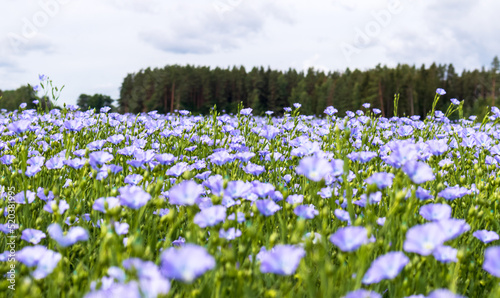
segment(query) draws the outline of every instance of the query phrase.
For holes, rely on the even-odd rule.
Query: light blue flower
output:
[[[269,251],[263,251],[260,258],[261,262],[260,269],[262,273],[272,273],[280,275],[289,275],[294,274],[299,264],[301,259],[305,256],[305,251],[302,247],[298,246],[290,245],[278,245]]]
[[[169,248],[161,254],[161,273],[167,278],[181,281],[187,283],[192,283],[197,278],[209,270],[213,269],[216,265],[214,257],[209,254],[205,248],[192,244],[186,244],[178,248]]]

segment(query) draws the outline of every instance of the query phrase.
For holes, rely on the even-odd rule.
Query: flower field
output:
[[[153,112],[138,115],[110,113],[107,108],[82,112],[75,106],[48,112],[22,109],[0,115],[1,216],[0,269],[4,277],[0,282],[1,296],[14,297],[362,297],[500,297],[500,212],[499,208],[500,110],[494,107],[484,119],[469,118],[452,121],[447,117],[461,113],[462,103],[453,99],[447,111],[431,111],[428,117],[380,117],[380,111],[365,104],[357,111],[338,116],[334,107],[328,107],[322,117],[300,115],[300,104],[285,109],[284,117],[253,117],[252,109],[240,107],[238,115],[219,115],[215,109],[208,116],[193,116],[187,111],[164,115]],[[434,99],[434,104],[445,91],[439,88]]]

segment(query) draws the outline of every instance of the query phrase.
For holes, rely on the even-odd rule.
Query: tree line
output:
[[[195,114],[207,114],[215,104],[220,112],[235,113],[240,102],[246,107],[251,107],[255,116],[270,110],[281,115],[284,107],[288,107],[295,103],[300,103],[302,114],[321,115],[327,106],[334,106],[341,114],[346,111],[359,109],[364,102],[381,110],[383,115],[393,115],[395,93],[400,95],[398,110],[398,115],[426,115],[431,108],[436,88],[442,88],[447,91],[438,104],[436,109],[446,109],[452,97],[464,102],[464,115],[481,115],[486,107],[495,105],[498,94],[499,60],[495,57],[489,70],[484,67],[480,70],[465,70],[458,74],[452,64],[420,66],[401,64],[394,68],[378,65],[374,68],[364,71],[358,69],[332,72],[327,73],[310,68],[305,72],[299,72],[294,69],[283,71],[255,67],[248,71],[242,66],[223,69],[218,67],[212,69],[208,67],[169,65],[162,68],[147,68],[136,73],[128,74],[123,81],[118,102],[118,109],[122,112],[138,113],[156,110],[162,113],[171,113],[177,110],[186,109]]]

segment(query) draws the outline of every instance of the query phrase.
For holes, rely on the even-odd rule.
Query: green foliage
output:
[[[102,108],[106,106],[110,107],[114,110],[113,104],[113,100],[110,96],[99,94],[95,94],[91,96],[86,94],[81,94],[78,99],[77,101],[77,105],[81,108],[82,112],[90,109],[96,109],[96,111],[98,111]]]
[[[32,87],[28,86],[23,86],[15,90],[3,91],[0,90],[0,97],[1,95],[0,104],[0,109],[5,109],[9,111],[13,111],[14,110],[19,109],[20,104],[25,103],[27,104],[27,109],[31,109],[35,108],[35,104],[32,103],[32,101],[38,99],[35,94]]]

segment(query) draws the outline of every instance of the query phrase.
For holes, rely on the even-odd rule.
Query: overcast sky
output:
[[[127,74],[149,67],[163,67],[168,64],[215,66],[223,67],[244,65],[248,70],[254,66],[261,66],[284,70],[290,68],[302,70],[312,67],[323,70],[368,69],[379,64],[393,66],[402,63],[421,65],[435,62],[444,64],[453,63],[457,70],[489,67],[494,56],[500,55],[499,22],[500,0],[442,0],[438,1],[410,0],[321,0],[311,1],[289,0],[188,0],[46,0],[34,1],[0,0],[0,90],[15,89],[28,83],[38,84],[38,74],[46,74],[59,86],[66,85],[59,101],[74,104],[81,93],[103,93],[117,100],[122,81]]]

